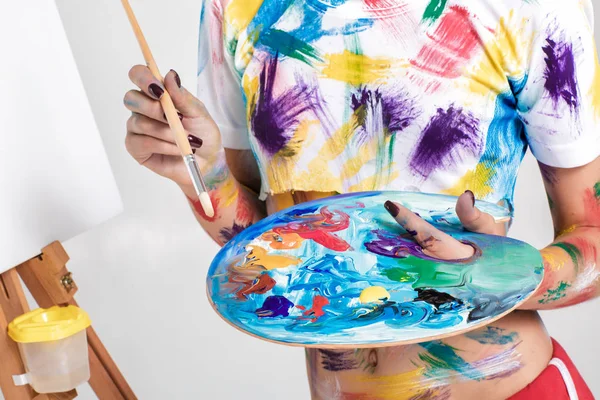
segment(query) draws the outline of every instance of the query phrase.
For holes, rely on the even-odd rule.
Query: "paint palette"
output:
[[[421,342],[459,334],[487,324],[511,311],[533,294],[543,278],[543,263],[539,252],[528,244],[504,237],[471,233],[463,230],[454,211],[456,197],[407,192],[367,192],[342,195],[302,204],[272,215],[241,232],[218,253],[210,268],[207,279],[207,291],[213,307],[227,322],[247,333],[270,341],[307,347],[374,347]],[[476,256],[466,261],[444,261],[428,256],[393,219],[382,206],[388,199],[402,204],[450,235],[477,248]],[[476,206],[499,220],[511,217],[506,209],[490,203],[478,202]]]

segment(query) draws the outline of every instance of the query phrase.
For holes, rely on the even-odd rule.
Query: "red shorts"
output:
[[[535,380],[522,390],[513,396],[508,400],[543,400],[547,399],[558,400],[594,400],[594,396],[582,377],[565,351],[553,338],[553,352],[552,359],[549,364]]]

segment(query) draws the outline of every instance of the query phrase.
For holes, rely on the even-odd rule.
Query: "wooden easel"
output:
[[[41,254],[0,275],[0,388],[6,400],[41,400],[60,399],[69,400],[77,397],[76,389],[66,393],[48,394],[36,394],[30,386],[15,386],[12,376],[26,373],[16,344],[7,334],[8,323],[18,316],[30,311],[19,279],[19,275],[40,307],[47,308],[57,305],[78,305],[72,296],[77,292],[77,287],[66,267],[69,257],[60,242],[53,242],[42,250]],[[88,327],[87,333],[91,375],[89,384],[100,400],[133,400],[137,398],[129,386],[92,327]]]

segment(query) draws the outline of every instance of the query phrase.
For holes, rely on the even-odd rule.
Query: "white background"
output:
[[[123,94],[131,87],[126,74],[132,65],[143,61],[118,0],[57,0],[69,39],[125,204],[125,213],[104,225],[65,243],[72,260],[69,265],[80,288],[77,301],[90,313],[97,331],[140,399],[283,399],[308,399],[303,350],[263,343],[240,333],[227,325],[212,311],[206,299],[204,282],[207,268],[217,248],[196,223],[183,197],[175,185],[138,166],[127,154],[123,144],[128,113],[122,105]],[[133,4],[162,71],[174,68],[179,72],[185,85],[195,88],[197,34],[200,0],[134,0]],[[543,313],[549,332],[563,344],[596,394],[600,397],[600,382],[597,364],[600,353],[598,300],[577,307]],[[551,240],[552,230],[545,195],[535,164],[529,155],[521,171],[516,194],[517,212],[512,235],[541,248]],[[87,386],[80,389],[81,399],[95,398]]]

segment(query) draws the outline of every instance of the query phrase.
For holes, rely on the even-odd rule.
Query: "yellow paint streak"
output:
[[[572,232],[576,230],[578,226],[576,225],[572,225],[568,227],[558,232],[559,233],[555,236],[558,237],[559,237]]]
[[[471,190],[477,198],[484,198],[493,192],[493,188],[489,184],[489,183],[495,172],[494,168],[479,162],[474,170],[469,170],[456,184],[449,188],[442,191],[445,194],[456,196],[459,196],[467,190]]]
[[[377,188],[378,184],[381,179],[381,175],[389,175],[388,182],[391,182],[398,178],[400,175],[398,171],[394,171],[389,173],[395,166],[395,162],[386,167],[386,171],[380,173],[376,173],[370,177],[367,178],[356,184],[349,187],[348,190],[351,192],[355,192],[373,190]]]
[[[282,255],[271,255],[267,254],[267,250],[259,246],[251,246],[247,246],[247,250],[251,250],[247,257],[247,261],[244,266],[247,267],[262,267],[268,270],[278,269],[300,264],[301,263],[301,259],[294,257]]]
[[[373,385],[370,391],[377,399],[394,400],[408,400],[414,397],[421,390],[425,388],[422,380],[425,370],[424,366],[407,372],[385,376],[360,376],[360,381]]]
[[[353,157],[347,160],[342,169],[341,174],[341,179],[344,180],[348,179],[354,176],[358,173],[365,163],[372,160],[376,157],[377,151],[377,147],[376,145],[379,138],[376,137],[375,140],[368,144],[366,144],[360,147],[357,154]],[[376,142],[374,147],[373,142]]]
[[[558,248],[554,247],[547,247],[540,252],[544,261],[545,266],[549,267],[551,271],[555,272],[560,270],[564,267],[565,263],[570,261],[568,254]]]
[[[240,32],[248,26],[258,11],[264,0],[231,0],[225,9],[224,18],[227,24],[231,25],[236,32]]]
[[[478,62],[466,73],[469,80],[469,91],[484,96],[494,93],[498,94],[505,92],[510,89],[507,77],[518,78],[524,77],[531,53],[523,53],[525,49],[532,49],[533,33],[526,30],[527,21],[525,18],[517,20],[512,10],[509,15],[500,19],[494,39],[484,45],[484,50]]]
[[[378,286],[372,286],[364,289],[361,293],[359,299],[362,304],[369,303],[381,302],[390,298],[391,297],[389,293],[385,288]]]
[[[237,185],[237,182],[231,175],[222,185],[219,189],[219,196],[223,201],[223,206],[227,207],[231,205],[238,199],[239,195],[239,189]]]
[[[600,63],[598,58],[598,54],[596,46],[594,46],[594,52],[595,66],[594,75],[590,89],[589,93],[591,100],[592,106],[595,112],[596,119],[600,119]]]
[[[351,84],[356,86],[358,85],[383,81],[391,74],[392,68],[397,66],[393,59],[380,57],[374,58],[359,54],[352,53],[346,49],[343,53],[337,54],[328,54],[325,56],[326,62],[323,66],[322,73],[325,77]]]

